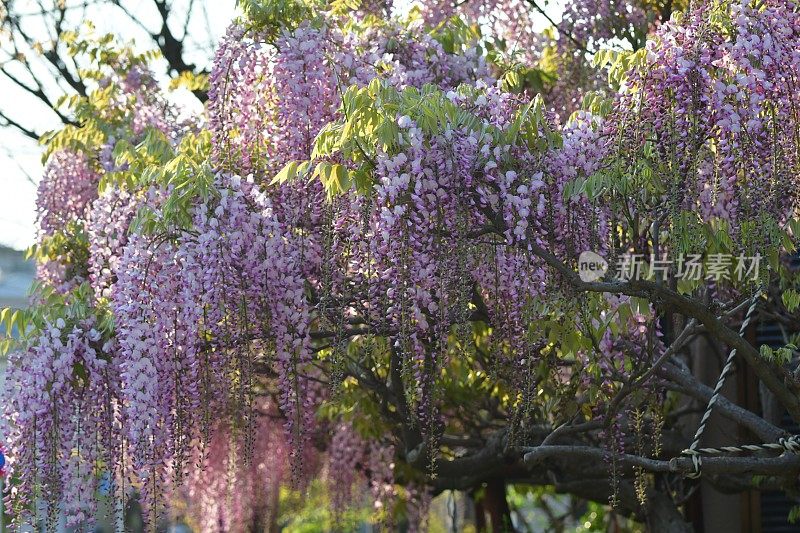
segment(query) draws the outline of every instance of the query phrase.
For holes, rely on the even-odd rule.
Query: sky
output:
[[[42,172],[41,148],[37,143],[11,128],[0,128],[0,244],[22,250],[33,244],[35,239],[35,203],[38,180]],[[173,0],[173,8],[178,15],[177,20],[182,20],[187,8],[194,4],[188,28],[189,39],[186,46],[189,61],[202,65],[207,64],[213,53],[211,49],[224,33],[226,28],[236,15],[235,0]],[[136,48],[142,50],[153,46],[140,26],[155,27],[157,16],[150,0],[123,0],[123,4],[137,17],[135,22],[121,15],[116,8],[102,4],[87,8],[85,19],[91,21],[98,34],[114,33],[124,40],[133,42]],[[0,76],[0,109],[14,117],[25,119],[25,125],[43,131],[58,127],[59,123],[43,104]],[[84,4],[86,0],[66,0],[68,11],[67,27],[80,25],[84,16],[81,9],[75,7]],[[18,13],[36,13],[42,0],[15,0]],[[46,38],[45,28],[36,26],[36,17],[30,16],[29,33],[42,39]],[[197,105],[197,100],[190,95],[177,93],[174,98],[180,102]],[[53,94],[60,94],[59,88],[46,86]],[[548,12],[561,2],[550,2]],[[180,35],[175,26],[170,26],[174,33]],[[198,9],[198,5],[206,6],[205,10]],[[542,19],[542,27],[547,23]]]
[[[0,128],[0,244],[22,250],[33,244],[35,239],[35,201],[38,181],[42,172],[41,149],[38,143],[11,128]],[[208,64],[212,51],[208,49],[223,35],[227,26],[236,15],[235,0],[195,0],[188,30],[190,36],[202,36],[195,41],[190,41],[187,48],[189,60],[202,64]],[[0,109],[16,118],[25,118],[25,125],[43,131],[58,127],[59,123],[43,104],[0,76]],[[99,5],[87,8],[85,19],[91,21],[98,34],[113,32],[126,41],[132,41],[137,49],[142,50],[153,47],[140,25],[123,16],[113,7]],[[158,17],[150,0],[129,0],[123,2],[139,21],[147,27],[154,27]],[[68,26],[81,24],[82,10],[73,7],[82,4],[85,0],[67,0]],[[40,0],[16,0],[15,8],[17,13],[32,14],[40,10]],[[173,5],[181,20],[189,4],[189,0],[174,0]],[[44,30],[35,24],[36,20],[31,14],[29,18],[31,33],[41,39],[45,38]],[[193,97],[176,93],[175,99],[189,104],[198,102]],[[200,4],[207,5],[207,14],[196,8]],[[45,87],[55,94],[59,94],[58,87]],[[176,32],[181,28],[170,27]]]

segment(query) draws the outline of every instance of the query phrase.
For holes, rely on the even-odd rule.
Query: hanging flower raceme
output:
[[[440,454],[459,455],[445,429],[476,428],[466,441],[485,441],[487,427],[506,422],[524,437],[533,424],[563,415],[535,398],[562,389],[611,396],[630,375],[630,366],[651,364],[664,350],[652,311],[637,314],[631,301],[587,297],[576,312],[564,269],[552,268],[553,257],[571,268],[581,252],[649,249],[656,215],[688,214],[705,222],[752,220],[756,206],[780,223],[792,204],[797,148],[795,110],[799,16],[782,0],[767,0],[762,10],[738,3],[731,10],[734,33],[722,29],[706,5],[662,27],[646,53],[623,56],[631,69],[614,104],[578,112],[564,122],[540,99],[513,92],[492,77],[475,28],[453,21],[427,28],[421,20],[375,22],[361,11],[348,20],[339,11],[280,21],[279,27],[232,25],[219,47],[210,78],[208,132],[200,119],[185,124],[157,91],[151,75],[129,65],[100,85],[121,88],[91,147],[53,153],[39,191],[39,224],[47,259],[39,275],[49,288],[36,294],[39,310],[61,297],[60,313],[39,313],[10,359],[6,415],[14,504],[27,505],[42,493],[51,514],[62,508],[80,527],[89,526],[97,488],[121,499],[136,490],[151,526],[166,514],[172,495],[183,495],[199,528],[236,531],[274,523],[275,499],[288,479],[307,483],[327,465],[335,510],[341,513],[353,498],[353,487],[369,487],[376,510],[390,521],[396,499],[406,497],[411,521],[423,523],[431,493],[413,471],[444,464]],[[424,20],[470,12],[519,31],[515,1],[423,9]],[[614,36],[582,2],[566,18],[576,32]],[[379,438],[356,431],[362,426],[350,413],[394,425]],[[597,12],[635,18],[622,3],[599,2]],[[457,418],[474,406],[493,420]],[[396,491],[396,480],[405,481],[412,490]]]
[[[89,281],[95,292],[96,297],[111,299],[122,253],[128,239],[129,228],[138,208],[138,196],[118,187],[105,190],[92,204],[87,217],[87,235],[89,243]]]
[[[572,0],[566,3],[564,12],[558,26],[559,30],[586,46],[610,39],[628,37],[632,34],[640,39],[647,33],[649,23],[646,10],[639,4],[625,0]]]
[[[223,422],[214,427],[213,436],[204,448],[196,450],[192,463],[200,465],[189,473],[184,486],[176,487],[176,492],[184,501],[188,509],[189,523],[200,531],[245,531],[251,529],[270,529],[278,520],[278,510],[275,504],[278,500],[281,484],[289,478],[288,449],[279,415],[274,406],[262,401],[258,404],[262,414],[255,424],[255,449],[245,451],[246,443],[243,435]],[[244,459],[247,453],[253,454],[252,461]]]
[[[118,417],[119,372],[112,342],[104,343],[90,318],[79,320],[59,318],[42,326],[40,335],[32,340],[28,348],[11,354],[7,370],[4,404],[13,417],[4,421],[3,433],[14,460],[8,471],[16,480],[11,489],[11,499],[18,524],[24,524],[29,517],[25,507],[32,503],[32,495],[40,495],[45,505],[49,524],[56,525],[61,509],[67,514],[69,524],[84,527],[91,521],[95,508],[95,495],[99,480],[99,465],[103,463],[106,470],[116,472],[121,465],[120,421]]]
[[[71,151],[60,151],[51,156],[39,186],[36,203],[38,226],[42,235],[49,236],[64,228],[68,223],[83,219],[90,204],[97,196],[97,189],[99,181],[99,175],[85,155]]]
[[[209,126],[214,135],[213,141],[215,162],[222,168],[229,169],[238,162],[245,173],[253,167],[253,161],[264,153],[264,132],[268,118],[263,115],[273,97],[265,80],[271,75],[270,62],[273,52],[265,46],[245,36],[245,29],[238,25],[232,25],[218,46],[209,80]]]
[[[549,218],[553,241],[549,243],[549,247],[557,246],[563,257],[577,257],[582,251],[591,250],[600,253],[605,251],[609,243],[610,210],[598,200],[590,200],[587,195],[569,188],[577,182],[589,179],[601,169],[605,159],[611,152],[611,138],[602,136],[603,120],[587,112],[581,111],[563,127],[562,132],[563,145],[550,153],[547,158],[548,173],[552,176],[553,183],[549,185],[547,197],[541,196],[537,208],[537,216]]]
[[[122,373],[122,394],[126,401],[127,437],[148,505],[158,506],[158,490],[168,472],[180,478],[196,441],[211,438],[214,413],[226,413],[237,421],[247,444],[244,457],[251,461],[254,442],[254,378],[256,364],[275,366],[280,377],[280,404],[299,463],[313,418],[313,398],[308,393],[305,372],[310,359],[309,316],[302,274],[301,240],[287,233],[274,215],[267,197],[253,184],[236,177],[220,176],[215,184],[215,194],[195,208],[194,231],[169,238],[133,234],[124,249],[113,296]],[[171,463],[171,473],[164,467]]]
[[[800,16],[793,2],[777,0],[755,9],[747,2],[733,3],[731,15],[736,24],[735,39],[725,44],[719,57],[715,58],[714,65],[718,67],[711,98],[718,138],[718,169],[722,203],[736,201],[744,216],[756,216],[768,205],[768,213],[783,223],[797,197],[796,177],[798,147],[796,110],[800,99],[795,88],[800,76],[798,65],[800,40]],[[736,212],[735,204],[727,210],[730,217]],[[715,181],[709,181],[705,188],[714,190]],[[734,182],[739,187],[738,195],[732,195]],[[779,117],[793,117],[787,121]]]
[[[350,424],[343,423],[336,426],[333,430],[328,452],[328,476],[333,510],[335,514],[340,514],[348,508],[352,501],[354,491],[359,491],[363,488],[355,485],[362,481],[358,476],[366,458],[366,443],[355,431]]]
[[[183,269],[185,257],[179,247],[170,241],[152,242],[144,237],[135,235],[130,238],[120,261],[118,279],[114,293],[113,309],[117,322],[116,336],[119,342],[119,352],[128,446],[136,473],[140,480],[143,499],[153,518],[157,517],[167,464],[174,461],[176,470],[180,473],[186,465],[191,443],[198,433],[197,418],[202,399],[198,388],[200,367],[198,329],[202,311],[195,304],[201,289],[191,272]]]
[[[82,262],[83,248],[82,238],[74,239],[78,242],[69,242],[67,237],[71,232],[82,233],[86,215],[92,202],[97,196],[97,191],[100,175],[85,154],[68,150],[61,150],[50,156],[38,189],[36,202],[37,222],[41,242],[46,252],[37,266],[37,278],[57,288],[64,294],[81,283],[86,279],[85,266]]]
[[[778,222],[786,219],[788,207],[796,200],[790,175],[797,164],[796,120],[789,110],[797,107],[797,93],[793,88],[797,79],[798,15],[793,3],[777,0],[753,10],[747,2],[732,2],[729,12],[737,31],[730,33],[726,25],[714,20],[715,8],[710,2],[703,3],[679,20],[664,25],[648,47],[645,64],[631,73],[631,85],[637,90],[629,95],[634,120],[641,121],[633,132],[642,132],[652,128],[657,140],[652,144],[661,162],[674,170],[668,188],[670,205],[677,209],[698,210],[704,221],[721,218],[740,231],[739,220],[767,215]],[[742,235],[736,240],[753,242],[754,235]],[[646,135],[633,145],[641,146]],[[758,239],[770,239],[763,234]]]

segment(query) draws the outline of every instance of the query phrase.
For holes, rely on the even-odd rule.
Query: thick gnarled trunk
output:
[[[506,492],[505,481],[501,478],[491,478],[485,482],[482,498],[475,498],[475,523],[477,532],[491,532],[495,533],[513,531],[513,525],[511,519],[510,509],[506,497]]]

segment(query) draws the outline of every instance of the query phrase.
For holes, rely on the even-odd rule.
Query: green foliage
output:
[[[81,75],[84,80],[96,82],[87,96],[65,95],[58,99],[56,107],[70,117],[71,123],[58,130],[47,132],[40,138],[40,143],[45,146],[42,157],[43,163],[55,151],[66,149],[91,154],[112,135],[120,135],[123,128],[129,127],[132,116],[133,97],[127,96],[116,81],[135,68],[144,66],[158,58],[160,53],[153,51],[135,54],[130,46],[122,45],[111,34],[95,37],[91,25],[87,24],[88,29],[85,36],[74,32],[66,32],[64,38],[69,47],[70,54],[79,62],[88,63],[89,67],[81,69]]]
[[[68,268],[80,269],[71,273],[81,275],[88,264],[89,252],[89,242],[88,237],[81,222],[71,221],[65,225],[63,229],[41,239],[39,243],[32,246],[26,251],[26,259],[34,259],[40,263],[57,260]]]
[[[482,40],[482,44],[486,51],[487,62],[493,66],[497,72],[497,76],[502,82],[502,90],[514,93],[525,93],[531,95],[548,93],[558,79],[558,72],[563,61],[559,56],[555,46],[545,46],[540,53],[541,58],[537,64],[531,64],[530,59],[515,47],[509,50],[507,40],[491,35]],[[553,29],[549,28],[543,31],[543,35],[546,39],[553,40],[554,36]]]
[[[620,51],[608,49],[601,50],[594,54],[593,59],[593,63],[595,67],[603,67],[607,69],[608,73],[608,80],[610,87],[614,90],[620,90],[627,82],[629,73],[635,68],[642,68],[646,63],[647,50],[643,48],[636,51]]]
[[[481,38],[481,33],[479,25],[475,23],[471,24],[466,23],[462,18],[455,16],[442,22],[430,31],[430,35],[439,42],[446,53],[453,54],[464,50],[476,44]]]
[[[44,145],[43,162],[55,151],[66,149],[89,155],[89,161],[96,165],[95,155],[111,136],[130,138],[132,113],[135,97],[127,94],[117,81],[123,78],[133,69],[145,67],[160,55],[156,52],[135,53],[130,46],[120,44],[112,34],[97,36],[90,22],[80,32],[66,31],[60,37],[79,66],[81,78],[90,85],[88,96],[66,95],[59,98],[56,107],[72,121],[59,130],[45,133],[39,141]],[[106,337],[112,333],[114,326],[113,317],[104,300],[97,301],[89,284],[83,283],[65,293],[37,280],[31,289],[31,305],[23,310],[6,308],[0,311],[0,326],[6,333],[0,340],[0,353],[5,354],[12,350],[23,349],[34,340],[47,324],[54,324],[61,319],[69,329],[83,320],[92,319],[97,329]],[[67,278],[86,279],[89,251],[89,242],[83,223],[72,221],[27,250],[25,259],[34,259],[40,263],[56,261],[67,270]],[[106,175],[105,180],[113,179]]]
[[[502,90],[514,93],[523,93],[523,92],[536,94],[544,92],[555,80],[553,75],[539,68],[533,67],[526,67],[522,65],[516,65],[505,73],[502,78],[503,83]]]
[[[523,517],[527,523],[527,531],[565,531],[585,533],[593,532],[602,533],[608,531],[630,533],[644,531],[634,521],[614,513],[608,505],[578,499],[566,494],[559,494],[550,486],[532,486],[518,484],[507,486],[507,497],[509,505],[516,514]]]
[[[581,109],[589,112],[596,116],[604,117],[612,111],[613,107],[614,99],[606,96],[601,93],[593,91],[590,91],[585,94],[582,102]]]
[[[112,334],[114,329],[113,315],[105,302],[95,302],[93,289],[86,281],[66,293],[61,293],[44,282],[35,281],[31,289],[31,300],[33,304],[24,309],[3,308],[0,312],[0,327],[5,333],[0,340],[0,355],[5,355],[10,351],[25,348],[29,342],[33,342],[42,330],[49,324],[55,324],[60,318],[65,322],[65,328],[70,328],[85,320],[92,318],[95,320],[95,328],[106,338]],[[11,337],[15,330],[18,337]]]
[[[797,524],[800,519],[800,506],[795,505],[790,509],[788,517],[788,522],[792,524]]]
[[[793,289],[789,288],[784,291],[782,295],[782,302],[786,308],[790,313],[795,311],[800,305],[800,293]]]
[[[135,68],[143,68],[159,56],[156,52],[134,53],[130,47],[121,45],[110,34],[97,37],[88,23],[86,33],[66,32],[64,38],[70,52],[84,68],[81,76],[96,83],[86,97],[76,95],[60,97],[58,104],[74,122],[57,131],[45,133],[40,142],[45,145],[44,160],[57,150],[68,149],[90,155],[89,160],[96,163],[94,155],[112,136],[119,139],[115,145],[113,155],[121,170],[104,173],[99,186],[100,192],[110,187],[123,187],[136,196],[154,185],[171,192],[157,214],[146,208],[140,210],[131,229],[135,231],[164,233],[191,226],[191,206],[211,194],[213,177],[208,160],[211,148],[211,134],[207,131],[186,134],[177,147],[158,129],[148,128],[139,142],[134,141],[131,120],[136,97],[125,92],[116,81]],[[0,324],[7,333],[0,341],[0,352],[22,348],[47,324],[62,318],[68,326],[91,317],[103,335],[110,335],[114,327],[113,318],[104,299],[96,300],[87,282],[63,294],[38,281],[31,289],[31,306],[25,310],[3,309]],[[56,260],[68,270],[67,278],[86,278],[86,272],[69,270],[87,268],[89,251],[88,237],[82,222],[70,222],[60,229],[27,250],[26,258],[42,263]],[[207,82],[204,76],[188,76],[175,80],[174,85],[202,90]],[[11,332],[16,332],[17,338],[11,338]]]
[[[342,16],[346,16],[360,8],[362,4],[361,0],[332,0],[330,3],[330,12],[335,15]]]
[[[374,398],[369,392],[359,385],[356,379],[350,377],[341,382],[334,397],[324,402],[316,415],[323,420],[342,420],[351,423],[356,432],[365,437],[379,437],[389,430],[381,413],[381,406],[375,403]],[[360,366],[369,369],[374,376],[384,380],[389,370],[389,350],[385,338],[366,335],[352,340],[344,350],[329,348],[319,351],[319,357],[331,365],[334,376],[349,367],[349,360],[356,360]]]
[[[291,181],[300,176],[305,176],[309,169],[310,165],[308,161],[303,162],[292,160],[287,163],[284,167],[272,180],[270,184],[273,185],[279,185]]]
[[[207,74],[201,73],[196,73],[188,71],[184,71],[171,80],[169,87],[172,89],[184,88],[190,91],[208,91],[209,87],[209,79]]]
[[[141,142],[134,146],[126,140],[119,141],[115,146],[113,154],[118,165],[124,165],[126,169],[105,174],[100,185],[101,190],[109,186],[121,186],[135,192],[157,184],[170,192],[169,196],[157,212],[145,207],[140,210],[131,226],[131,231],[141,231],[145,233],[164,233],[179,229],[189,229],[192,225],[191,211],[196,202],[207,199],[214,193],[213,184],[214,176],[208,159],[211,151],[211,134],[205,130],[195,134],[187,133],[175,149],[162,131],[150,127]]]
[[[278,525],[282,531],[289,533],[315,533],[321,531],[357,531],[362,524],[370,522],[371,514],[369,507],[362,505],[346,510],[338,516],[334,516],[325,480],[318,478],[312,481],[307,489],[303,491],[293,489],[287,485],[282,485],[280,489]]]
[[[794,353],[797,349],[796,345],[790,343],[785,346],[775,349],[772,348],[767,345],[762,345],[760,348],[760,355],[766,360],[780,365],[789,363],[792,359]]]
[[[592,351],[606,332],[622,333],[633,315],[652,316],[650,303],[637,297],[612,309],[600,293],[583,296],[528,303],[529,315],[543,318],[529,321],[528,336],[543,341],[540,364],[530,366],[530,379],[536,382],[534,403],[515,394],[487,368],[486,359],[501,360],[514,348],[494,342],[488,324],[473,322],[471,331],[449,331],[447,357],[438,379],[444,405],[460,412],[448,420],[450,433],[463,434],[465,425],[490,426],[494,408],[510,412],[521,407],[536,409],[537,419],[559,422],[573,419],[576,415],[597,416],[590,410],[607,391],[590,384],[579,404],[574,393],[579,385],[548,378],[559,361],[575,363],[581,355]],[[369,195],[374,185],[373,170],[379,154],[396,154],[410,144],[407,132],[398,123],[398,117],[408,118],[429,138],[460,128],[491,139],[495,144],[521,146],[536,153],[561,146],[562,138],[546,119],[544,99],[538,94],[520,108],[508,128],[499,129],[478,116],[471,105],[457,105],[435,85],[399,90],[378,78],[367,86],[343,88],[339,118],[319,131],[309,161],[290,160],[271,180],[272,186],[298,179],[320,180],[329,200],[352,190]],[[139,196],[153,185],[170,193],[158,210],[142,207],[131,226],[131,231],[165,235],[192,228],[192,207],[214,194],[210,132],[187,133],[176,147],[166,134],[152,127],[136,140],[129,133],[129,107],[118,105],[119,87],[112,82],[92,91],[88,97],[67,97],[58,102],[69,110],[76,123],[42,138],[47,155],[64,147],[91,154],[114,134],[119,139],[112,153],[121,170],[104,173],[99,189],[119,187]],[[617,231],[631,231],[624,242],[640,242],[650,229],[639,225],[641,213],[656,212],[670,184],[672,170],[648,141],[636,154],[620,149],[621,155],[590,176],[580,176],[564,186],[564,198],[615,202],[627,224],[617,223]],[[114,319],[102,300],[97,303],[87,283],[63,295],[44,285],[34,287],[35,305],[25,311],[9,309],[0,310],[0,325],[7,331],[0,343],[0,353],[23,345],[47,324],[60,318],[70,325],[94,316],[103,335],[112,335]],[[353,510],[334,520],[322,482],[315,479],[306,495],[285,487],[281,491],[281,525],[288,531],[351,530],[370,517],[366,509]],[[395,407],[378,404],[368,390],[351,377],[343,380],[334,398],[324,402],[317,415],[324,419],[349,421],[362,436],[377,437],[390,433],[386,411]],[[729,254],[735,252],[730,225],[720,219],[703,224],[696,212],[673,208],[662,227],[677,254]],[[321,4],[302,0],[238,0],[253,29],[270,39],[312,17]],[[354,358],[383,385],[390,370],[390,350],[386,340],[367,335],[355,338],[346,348],[324,348],[318,353],[322,362],[344,366]],[[525,67],[507,59],[499,43],[485,45],[502,72],[503,89],[516,93],[542,93],[556,80],[547,66]],[[89,244],[82,226],[73,224],[47,238],[29,254],[41,262],[58,258],[64,264],[86,265]],[[124,72],[153,58],[117,48],[109,35],[94,41],[68,37],[74,52]],[[766,240],[792,252],[800,223],[792,219],[784,229],[767,218],[741,223],[746,245],[756,248]],[[610,83],[617,90],[625,84],[631,67],[644,67],[645,52],[599,51],[594,58],[595,65],[607,67]],[[470,47],[481,39],[480,28],[454,18],[430,31],[449,54]],[[611,112],[612,100],[599,92],[585,96],[582,108],[600,117]],[[591,506],[582,523],[582,531],[605,530],[609,517],[602,506]],[[777,364],[788,362],[797,348],[793,342],[780,348],[760,347],[762,357]],[[206,76],[185,74],[173,80],[172,86],[205,91],[208,81]],[[329,7],[343,17],[359,7],[359,0],[335,0]],[[783,293],[783,303],[791,313],[800,307],[800,292],[789,286]],[[471,103],[484,96],[481,90],[465,85],[457,91]],[[587,363],[586,373],[601,382],[607,369],[594,362]],[[91,79],[102,80],[108,73],[102,66],[85,74]],[[767,249],[772,267],[778,269],[778,246]],[[678,291],[691,293],[698,283],[680,281]],[[626,357],[621,363],[628,372],[634,363]],[[20,340],[9,339],[13,329],[20,333]],[[443,454],[456,452],[443,446]]]
[[[395,154],[407,144],[406,134],[398,125],[398,117],[408,117],[429,138],[450,130],[461,129],[492,137],[495,142],[512,145],[522,141],[530,150],[543,150],[561,143],[561,136],[549,126],[544,116],[544,105],[540,96],[536,96],[528,105],[522,108],[509,128],[502,131],[483,120],[466,107],[455,104],[435,85],[426,85],[419,89],[412,87],[400,91],[377,77],[366,87],[353,86],[344,91],[340,111],[342,119],[330,123],[323,128],[316,138],[310,162],[291,161],[273,178],[272,183],[282,183],[299,177],[320,178],[330,198],[354,188],[361,194],[369,193],[373,185],[372,170],[379,153]],[[469,85],[458,88],[460,94],[476,100],[481,95],[480,91]],[[329,161],[335,158],[342,159],[350,164],[334,164]]]
[[[274,42],[280,35],[282,31],[290,32],[297,28],[303,21],[315,19],[315,13],[319,13],[324,4],[321,0],[237,0],[237,4],[242,11],[249,26],[265,38],[269,42]],[[335,7],[341,11],[344,6],[340,3]]]

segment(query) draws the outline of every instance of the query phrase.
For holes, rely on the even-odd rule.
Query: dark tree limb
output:
[[[88,92],[87,82],[81,75],[80,67],[64,45],[64,33],[75,28],[69,27],[68,11],[87,8],[105,3],[116,6],[126,18],[144,30],[161,53],[167,64],[168,71],[173,74],[198,71],[198,66],[186,59],[185,39],[188,35],[188,25],[193,13],[197,10],[196,2],[192,0],[185,17],[180,23],[183,35],[176,35],[170,27],[169,21],[175,17],[171,3],[166,0],[151,0],[160,22],[157,28],[149,28],[129,9],[124,0],[89,0],[76,4],[69,4],[56,0],[47,1],[38,0],[38,9],[24,12],[11,3],[6,6],[8,12],[0,23],[9,36],[7,44],[3,46],[3,57],[0,61],[0,75],[51,110],[62,123],[69,124],[73,123],[68,115],[56,108],[55,103],[62,94],[75,94],[86,96]],[[11,119],[7,108],[0,111],[0,127],[14,128],[26,137],[37,140],[42,133],[21,118]],[[43,26],[44,40],[50,42],[43,51],[36,34],[27,22],[34,21]],[[40,69],[34,69],[25,57],[38,51]],[[204,91],[194,91],[195,96],[203,102],[208,98]],[[16,69],[7,69],[12,64]]]
[[[685,316],[695,319],[705,327],[708,333],[721,342],[738,351],[760,379],[775,395],[795,421],[800,421],[800,389],[788,372],[764,360],[757,349],[720,319],[704,304],[682,295],[664,285],[644,280],[633,280],[625,282],[583,282],[577,273],[551,253],[538,245],[531,234],[526,244],[532,253],[554,269],[577,291],[622,294],[644,298],[656,305],[669,307]]]
[[[795,477],[800,470],[800,456],[788,452],[776,457],[746,456],[713,456],[703,457],[703,472],[709,474],[750,474]],[[548,461],[586,459],[594,461],[603,461],[609,454],[605,451],[591,446],[569,446],[554,445],[529,448],[524,457],[525,465],[536,466]],[[618,454],[615,459],[626,468],[638,467],[650,472],[686,474],[693,471],[694,467],[689,457],[678,457],[668,460],[660,460],[628,454]]]
[[[754,413],[735,404],[723,396],[719,396],[715,405],[715,410],[723,416],[747,429],[764,442],[775,442],[780,438],[789,436],[786,431],[772,424]],[[707,404],[713,393],[713,389],[697,381],[695,377],[670,362],[659,369],[659,374],[670,382],[666,386]]]
[[[19,122],[11,118],[5,113],[0,109],[0,127],[12,127],[16,129],[26,136],[34,140],[38,140],[40,135],[34,131],[26,127]]]

